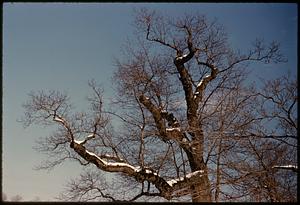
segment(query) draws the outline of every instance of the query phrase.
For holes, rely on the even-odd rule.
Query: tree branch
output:
[[[210,68],[211,72],[210,75],[205,76],[198,84],[195,91],[194,96],[194,98],[197,105],[201,100],[202,100],[204,91],[209,82],[215,79],[218,73],[218,69],[213,65],[211,64],[198,61],[198,58],[197,60],[199,65],[204,65]]]
[[[60,116],[55,112],[53,116],[53,121],[60,123],[67,131],[69,135],[66,136],[70,139],[71,142],[74,141],[74,136],[72,130],[70,126],[65,119]]]
[[[150,38],[149,36],[150,34],[151,24],[152,23],[148,22],[147,27],[146,39],[149,41],[156,42],[168,47],[173,49],[177,51],[177,53],[180,52],[178,48],[174,45],[172,45],[168,43],[161,39],[157,38]]]
[[[169,140],[173,140],[177,142],[186,152],[190,152],[191,149],[188,143],[187,144],[188,140],[181,129],[176,126],[180,126],[177,120],[172,113],[170,114],[166,112],[162,111],[158,108],[147,98],[143,95],[141,95],[139,99],[142,104],[150,111],[153,117],[156,124],[156,126],[160,134],[161,138],[165,141]],[[167,119],[168,122],[169,120],[169,125],[173,128],[166,128],[163,119]]]
[[[274,166],[271,168],[280,169],[290,170],[294,172],[299,172],[298,166],[292,165],[287,165],[283,166],[275,165],[277,166]]]
[[[166,129],[162,118],[160,109],[155,106],[150,100],[150,99],[144,96],[145,95],[140,95],[139,100],[150,112],[152,115],[155,122],[157,128],[160,134],[160,135],[165,142],[167,140]]]
[[[129,200],[130,202],[134,201],[143,196],[153,196],[151,197],[160,196],[161,198],[161,193],[152,193],[147,191],[147,192],[142,191],[142,192],[131,199]]]

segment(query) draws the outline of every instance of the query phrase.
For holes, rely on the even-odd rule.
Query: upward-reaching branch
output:
[[[189,140],[188,139],[184,134],[183,130],[180,129],[179,124],[174,116],[170,114],[169,115],[164,111],[157,107],[151,102],[149,98],[148,98],[143,95],[141,95],[139,99],[140,102],[149,110],[152,115],[159,133],[159,135],[162,139],[163,141],[174,140],[182,147],[185,151],[190,152],[191,149],[187,142]],[[166,128],[164,120],[166,118],[168,122],[169,120],[169,125],[173,128]],[[172,119],[167,119],[169,117],[170,118],[170,116],[173,116]],[[171,126],[175,126],[177,128],[175,128]]]

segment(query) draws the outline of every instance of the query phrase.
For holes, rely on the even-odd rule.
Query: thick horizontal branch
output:
[[[140,167],[135,167],[127,163],[123,162],[108,162],[104,159],[97,155],[92,152],[88,151],[84,146],[75,142],[74,142],[72,143],[71,144],[71,148],[87,161],[93,164],[94,164],[100,169],[104,171],[111,172],[119,172],[135,178],[138,181],[148,181],[152,183],[160,190],[163,195],[165,195],[170,192],[169,191],[171,187],[169,186],[165,180],[157,175],[157,174],[150,171],[143,171],[145,170],[138,168]]]
[[[135,168],[132,166],[126,163],[120,163],[116,162],[114,163],[108,162],[104,159],[89,151],[81,144],[76,143],[76,141],[72,142],[69,146],[83,158],[87,161],[94,164],[99,168],[102,170],[110,172],[121,172],[125,173],[129,175],[133,174],[135,172]]]
[[[201,175],[199,175],[202,171],[193,172],[185,177],[171,180],[167,181],[161,177],[155,172],[149,169],[141,169],[140,167],[136,167],[124,162],[108,162],[104,159],[94,153],[89,151],[81,144],[79,144],[74,141],[70,146],[76,152],[83,158],[87,161],[96,165],[100,169],[104,171],[111,172],[119,172],[135,178],[139,182],[149,181],[150,183],[154,184],[156,188],[160,191],[160,195],[168,200],[171,199],[171,196],[174,191],[187,187]]]

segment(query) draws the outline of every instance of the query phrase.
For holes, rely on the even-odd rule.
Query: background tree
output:
[[[247,75],[246,68],[249,63],[257,61],[262,63],[281,62],[285,60],[280,53],[278,43],[272,41],[268,46],[261,40],[256,40],[248,53],[243,54],[231,48],[227,40],[226,32],[217,21],[210,21],[201,15],[186,15],[178,19],[169,18],[144,9],[137,12],[135,21],[136,37],[124,46],[123,58],[116,59],[116,71],[114,77],[116,88],[116,96],[108,110],[103,107],[102,91],[93,80],[89,84],[94,94],[88,98],[91,106],[89,112],[72,114],[72,108],[67,95],[56,91],[31,93],[29,101],[25,105],[24,124],[39,123],[46,125],[57,124],[58,128],[53,134],[40,140],[36,149],[47,154],[49,158],[39,168],[50,169],[66,160],[75,160],[87,168],[80,178],[70,181],[65,192],[59,198],[67,200],[97,200],[101,198],[113,201],[124,200],[131,201],[155,198],[186,200],[189,195],[193,202],[239,200],[266,201],[296,201],[295,188],[297,184],[292,180],[296,177],[293,173],[280,171],[276,166],[295,164],[297,121],[296,113],[297,99],[295,82],[290,83],[287,78],[284,85],[280,80],[269,82],[261,92],[245,82]],[[115,180],[106,180],[102,172],[108,172]],[[289,191],[288,195],[279,195],[283,191]],[[278,87],[289,85],[285,90]]]

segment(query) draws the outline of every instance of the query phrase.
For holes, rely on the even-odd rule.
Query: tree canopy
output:
[[[40,91],[30,93],[28,102],[24,103],[25,113],[23,120],[26,126],[36,122],[45,125],[57,124],[57,130],[49,136],[39,139],[36,149],[48,155],[48,159],[41,164],[40,169],[50,169],[68,160],[75,160],[88,169],[78,178],[70,181],[65,192],[59,197],[63,200],[107,200],[112,201],[161,200],[190,200],[194,202],[227,201],[296,201],[297,177],[297,99],[297,81],[287,76],[265,82],[263,88],[245,82],[248,73],[247,66],[254,62],[266,64],[275,63],[284,63],[286,60],[280,51],[279,43],[272,41],[268,43],[258,39],[254,41],[252,49],[244,53],[231,47],[224,29],[216,20],[211,21],[201,14],[190,14],[174,19],[149,10],[143,9],[137,12],[134,24],[136,36],[123,47],[123,56],[115,60],[116,70],[113,79],[116,90],[116,94],[108,109],[103,105],[103,91],[94,80],[88,83],[94,94],[88,98],[90,109],[86,112],[74,113],[68,95],[57,91]],[[110,173],[114,180],[107,180],[105,173]]]

